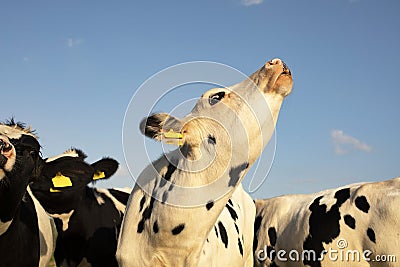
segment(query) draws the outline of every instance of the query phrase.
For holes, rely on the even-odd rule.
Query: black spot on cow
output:
[[[238,243],[239,251],[243,258],[243,249],[242,245],[241,240],[242,239],[238,238]]]
[[[153,225],[153,229],[154,233],[158,233],[159,231],[158,223],[157,220],[156,220]]]
[[[209,239],[207,237],[206,242],[209,243]]]
[[[358,196],[355,200],[355,204],[358,209],[366,213],[368,213],[370,206],[365,196]]]
[[[233,205],[233,203],[231,199],[229,199],[228,202],[232,207]]]
[[[140,201],[140,207],[139,212],[141,212],[143,208],[144,204],[146,200],[146,198],[147,197],[143,196]]]
[[[118,190],[112,189],[108,189],[109,191],[112,195],[113,196],[120,202],[125,205],[127,205],[127,204],[130,194],[128,194],[124,192]]]
[[[350,188],[345,188],[336,192],[334,197],[338,200],[337,201],[336,205],[338,205],[340,207],[344,202],[350,198]]]
[[[162,204],[163,204],[167,201],[168,197],[168,191],[165,191],[162,196]]]
[[[163,178],[161,178],[160,185],[159,186],[160,188],[164,187],[167,183],[167,180]]]
[[[346,215],[345,214],[344,219],[345,224],[349,226],[350,228],[355,229],[356,225],[354,224],[356,223],[354,218],[350,215]]]
[[[242,172],[248,168],[249,167],[249,163],[247,162],[244,163],[236,167],[231,168],[229,172],[230,179],[228,185],[228,186],[235,187],[237,184],[241,176]]]
[[[142,220],[138,223],[137,232],[138,233],[142,233],[144,229],[144,222],[146,222]]]
[[[235,228],[237,233],[239,234],[239,229],[236,223],[234,223]]]
[[[207,201],[206,208],[208,210],[209,210],[214,206],[214,202],[213,201],[209,201],[208,203]]]
[[[153,207],[155,199],[152,196],[149,205],[144,210],[142,214],[142,217],[138,224],[137,231],[138,233],[142,233],[144,229],[144,225],[146,221],[146,220],[150,219],[153,209]]]
[[[219,237],[218,232],[218,231],[215,225],[214,224],[214,228],[217,239]]]
[[[270,227],[268,230],[268,235],[270,242],[271,246],[275,246],[277,241],[277,233],[275,227]]]
[[[227,208],[233,220],[236,221],[238,218],[238,216],[236,212],[230,205],[226,204],[226,208]]]
[[[374,230],[370,228],[368,228],[367,231],[367,235],[372,242],[375,243],[376,243],[376,238]]]
[[[220,220],[218,223],[218,226],[221,238],[222,241],[225,246],[226,249],[228,245],[228,237],[227,232],[222,222]]]
[[[175,184],[171,183],[168,189],[169,192],[173,190],[174,186],[174,185]]]
[[[185,226],[183,223],[181,224],[180,224],[172,229],[172,231],[171,231],[173,235],[177,235],[179,234],[184,230]]]
[[[255,253],[258,243],[258,239],[257,234],[259,229],[261,225],[262,220],[262,216],[260,215],[256,217],[254,224],[254,229],[253,246],[253,252]]]
[[[335,205],[334,203],[328,212],[326,204],[319,204],[323,196],[316,198],[308,209],[312,212],[309,218],[309,234],[306,238],[303,244],[303,249],[308,250],[313,250],[317,255],[316,259],[304,259],[303,261],[304,265],[309,265],[312,267],[321,267],[321,264],[319,260],[321,254],[324,250],[323,243],[327,244],[331,243],[333,239],[339,236],[340,232],[340,225],[339,223],[341,216],[339,209],[350,197],[350,188],[345,188],[336,192],[334,196],[336,200]]]
[[[170,163],[169,164],[167,168],[167,171],[163,178],[168,181],[170,181],[172,175],[175,171],[176,170],[176,166],[174,164]]]
[[[216,138],[214,136],[210,135],[208,135],[208,143],[214,145],[216,144]]]

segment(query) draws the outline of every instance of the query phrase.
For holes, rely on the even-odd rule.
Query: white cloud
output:
[[[350,152],[353,150],[357,150],[365,152],[370,152],[372,149],[372,147],[351,136],[346,134],[341,130],[336,129],[331,132],[331,136],[334,144],[335,153],[340,155],[341,154],[345,154]]]
[[[75,39],[71,38],[68,38],[67,41],[67,45],[70,49],[71,48],[75,46],[81,45],[82,44],[84,40],[79,38]]]
[[[264,0],[242,0],[242,4],[246,6],[257,5],[263,3]]]

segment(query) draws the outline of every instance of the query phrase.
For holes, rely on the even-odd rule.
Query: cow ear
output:
[[[144,118],[140,124],[140,129],[143,134],[148,137],[160,141],[164,141],[168,143],[172,140],[179,140],[183,138],[181,131],[182,127],[182,123],[178,118],[174,117],[169,114],[165,113],[157,113],[159,114],[154,114],[148,117]]]
[[[107,179],[110,177],[117,171],[119,164],[117,161],[111,158],[104,158],[96,162],[91,165],[92,166],[94,170],[94,174],[92,180]]]

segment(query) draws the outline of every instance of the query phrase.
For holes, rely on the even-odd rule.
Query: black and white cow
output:
[[[314,267],[327,266],[399,266],[400,256],[400,177],[391,180],[368,183],[360,183],[306,195],[286,195],[269,199],[255,201],[257,213],[255,221],[254,256],[255,266],[310,266]]]
[[[58,266],[105,266],[109,267],[118,266],[115,257],[118,235],[129,194],[129,189],[124,191],[115,189],[100,189],[86,186],[90,183],[99,179],[107,179],[115,173],[118,167],[118,162],[110,158],[104,158],[92,164],[85,163],[86,156],[81,150],[71,149],[58,156],[47,159],[41,175],[31,186],[33,192],[45,209],[55,220],[58,233],[57,243],[54,256]]]
[[[249,266],[253,266],[253,254],[247,245],[253,238],[253,216],[242,216],[241,220],[230,218],[229,201],[237,193],[246,195],[241,186],[241,181],[248,170],[257,159],[272,136],[284,98],[290,94],[293,82],[290,70],[282,60],[274,59],[265,63],[260,69],[240,83],[224,88],[216,88],[209,90],[202,95],[190,113],[180,119],[165,113],[154,114],[143,120],[140,127],[143,134],[153,139],[168,142],[167,138],[178,139],[181,147],[162,156],[147,166],[140,174],[130,197],[125,214],[117,249],[117,258],[120,266]],[[237,198],[236,206],[254,215],[254,204],[249,196]],[[232,230],[237,238],[229,238],[227,228]],[[243,233],[250,229],[249,234]]]
[[[33,195],[27,185],[39,175],[43,162],[40,156],[40,146],[35,135],[22,124],[11,121],[4,124],[0,124],[0,266],[47,266],[53,252],[55,244],[55,233],[54,222],[45,212]]]

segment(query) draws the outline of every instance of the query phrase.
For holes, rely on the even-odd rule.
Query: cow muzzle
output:
[[[13,156],[13,152],[12,149],[13,147],[6,136],[0,136],[0,168],[5,168],[6,165],[9,158]]]

